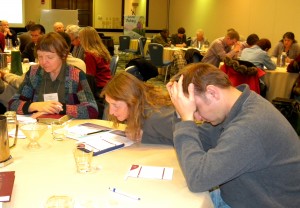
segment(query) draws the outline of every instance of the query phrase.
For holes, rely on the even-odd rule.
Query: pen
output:
[[[110,188],[109,186],[109,190],[113,192],[124,196],[135,200],[140,200],[141,198],[136,196],[125,193],[120,191],[115,188]]]
[[[109,130],[98,130],[100,131],[90,132],[92,133],[88,133],[85,135],[90,135],[102,132],[105,132]]]

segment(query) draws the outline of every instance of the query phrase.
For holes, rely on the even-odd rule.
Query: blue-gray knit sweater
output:
[[[230,206],[240,208],[247,207],[252,208],[256,207],[285,208],[300,207],[300,141],[297,134],[289,123],[272,104],[254,92],[250,91],[244,84],[238,88],[243,92],[234,105],[225,121],[217,126],[213,126],[209,124],[204,124],[198,128],[193,121],[186,121],[180,122],[175,125],[174,137],[174,143],[180,164],[185,176],[189,189],[193,192],[198,192],[207,191],[216,186],[220,186],[222,199]]]

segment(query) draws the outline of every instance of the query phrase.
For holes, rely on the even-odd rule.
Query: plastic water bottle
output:
[[[282,52],[279,58],[278,59],[278,66],[280,67],[284,67],[285,65],[287,55],[286,52]]]

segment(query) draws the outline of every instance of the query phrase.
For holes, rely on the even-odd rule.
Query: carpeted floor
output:
[[[116,73],[121,72],[119,71],[124,71],[125,69],[126,64],[133,58],[135,57],[132,55],[127,55],[126,57],[123,55],[119,55],[119,59],[117,67],[117,69]],[[147,83],[149,83],[153,84],[157,86],[159,86],[165,89],[164,76],[160,75],[157,76],[157,77],[149,79],[148,81],[147,79]]]

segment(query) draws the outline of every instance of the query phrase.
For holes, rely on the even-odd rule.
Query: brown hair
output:
[[[264,38],[261,39],[255,44],[258,45],[262,50],[267,51],[271,48],[271,43],[268,39]]]
[[[185,67],[177,74],[173,77],[172,77],[171,81],[178,80],[182,74],[183,76],[183,82],[182,84],[183,88],[183,92],[188,95],[188,87],[190,83],[193,83],[194,85],[195,94],[200,95],[201,95],[206,92],[206,87],[209,85],[214,85],[224,89],[229,87],[232,86],[230,81],[227,75],[222,71],[216,67],[210,64],[202,63],[197,63],[193,64],[190,64]]]
[[[139,136],[143,121],[148,118],[151,114],[151,110],[158,111],[162,107],[172,105],[170,98],[167,92],[162,90],[162,88],[143,82],[132,75],[124,71],[119,73],[115,75],[111,81],[104,87],[101,93],[101,96],[108,96],[114,100],[119,101],[123,101],[127,104],[129,111],[128,113],[129,115],[126,121],[127,126],[126,131],[131,135],[133,139],[137,139]],[[115,116],[109,115],[108,110],[110,109],[106,109],[109,120],[113,121],[115,128],[120,123]],[[150,114],[146,114],[145,110],[150,110]]]
[[[235,40],[239,41],[240,37],[238,32],[234,30],[231,30],[227,32],[226,36],[230,38],[231,39],[237,39]]]
[[[35,51],[39,51],[37,50],[51,52],[57,53],[57,54],[61,59],[66,60],[67,57],[69,53],[69,48],[65,40],[62,36],[55,32],[50,32],[45,35],[41,36],[38,40]]]
[[[103,57],[107,62],[110,62],[111,58],[110,54],[106,47],[103,43],[99,35],[96,30],[92,27],[88,26],[83,28],[79,31],[79,35],[80,43],[84,50],[91,53],[95,54],[95,55]]]

